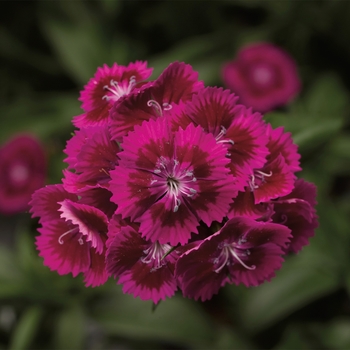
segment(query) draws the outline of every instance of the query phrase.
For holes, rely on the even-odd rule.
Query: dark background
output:
[[[170,63],[177,60],[191,64],[207,85],[222,86],[220,72],[223,64],[233,59],[244,44],[260,41],[272,42],[287,51],[297,63],[303,86],[301,93],[290,105],[267,114],[264,118],[275,126],[282,125],[291,132],[302,156],[302,177],[318,185],[318,211],[320,226],[310,244],[297,255],[287,257],[283,267],[272,281],[255,288],[227,286],[209,302],[202,303],[184,299],[179,295],[163,302],[152,312],[152,302],[143,302],[121,292],[121,288],[111,281],[99,288],[84,288],[81,277],[60,276],[43,266],[34,246],[37,224],[26,212],[0,218],[0,349],[286,349],[350,349],[350,132],[349,125],[350,53],[350,1],[271,1],[265,0],[213,1],[1,1],[0,9],[0,144],[22,131],[31,132],[44,144],[49,160],[47,183],[59,183],[65,166],[63,150],[74,129],[71,123],[72,117],[80,113],[79,92],[101,64],[127,64],[136,60],[147,60],[154,69],[153,79]]]

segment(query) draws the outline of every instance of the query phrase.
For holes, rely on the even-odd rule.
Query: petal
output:
[[[88,286],[94,287],[102,285],[107,281],[108,277],[108,275],[106,269],[105,256],[105,252],[102,254],[97,253],[95,248],[91,248],[90,250],[91,262],[90,267],[88,271],[84,273],[84,282],[86,287],[90,287]]]
[[[254,192],[255,204],[268,201],[275,198],[289,194],[292,190],[294,185],[295,179],[295,175],[290,169],[290,167],[286,164],[282,155],[278,155],[273,161],[267,163],[262,170],[261,174],[263,179],[261,183],[257,185],[259,188],[254,188]]]
[[[268,220],[272,213],[272,204],[262,202],[258,204],[255,204],[254,195],[252,191],[247,187],[244,192],[239,192],[237,196],[230,205],[230,209],[227,215],[229,219],[231,219],[237,216],[248,217],[254,219],[263,218],[266,220]]]
[[[42,223],[48,221],[57,220],[61,217],[59,211],[60,205],[58,202],[68,199],[72,201],[77,201],[77,196],[66,191],[60,183],[56,185],[49,185],[38,190],[33,194],[32,199],[30,203],[31,207],[30,212],[32,213],[32,217],[40,217],[39,222]]]
[[[89,245],[86,243],[81,244],[80,237],[77,230],[71,234],[66,234],[75,227],[62,220],[52,220],[52,221],[44,223],[42,228],[39,228],[40,235],[36,237],[36,244],[40,256],[44,258],[44,265],[57,272],[61,275],[72,273],[73,277],[76,277],[79,273],[88,271],[91,262]]]
[[[174,205],[173,200],[168,196],[164,196],[164,197],[151,206],[140,218],[135,220],[140,223],[140,231],[143,237],[153,242],[158,241],[162,244],[169,243],[174,246],[178,244],[186,244],[190,238],[192,233],[197,233],[197,227],[199,224],[198,219],[188,207],[186,203],[181,204],[176,212],[173,211]]]
[[[285,163],[290,167],[291,171],[296,172],[302,170],[300,166],[300,155],[298,152],[298,146],[292,142],[291,133],[285,133],[283,127],[279,127],[275,129],[272,129],[271,124],[267,124],[266,132],[269,138],[269,141],[267,146],[270,152],[269,160],[275,159],[280,154],[284,157]]]
[[[155,82],[152,91],[156,101],[170,104],[174,103],[178,104],[180,101],[184,102],[191,99],[193,94],[194,94],[201,90],[204,86],[203,82],[198,80],[198,73],[188,64],[181,62],[173,62],[166,68]]]
[[[91,242],[92,247],[96,248],[97,254],[102,254],[104,247],[104,240],[103,235],[107,234],[108,218],[104,213],[98,209],[84,204],[75,203],[69,200],[65,200],[58,203],[61,205],[59,209],[61,213],[61,218],[68,220],[79,227],[79,232],[84,235],[87,242]]]
[[[216,246],[211,244],[202,244],[188,251],[180,257],[176,264],[175,275],[179,282],[179,286],[182,290],[184,296],[190,298],[197,300],[205,301],[211,299],[213,295],[218,293],[219,289],[228,282],[227,276],[223,273],[215,273],[214,271],[213,262],[216,257]]]

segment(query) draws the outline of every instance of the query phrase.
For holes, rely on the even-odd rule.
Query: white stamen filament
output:
[[[64,244],[64,240],[63,242],[62,238],[71,233],[76,232],[79,230],[77,229],[79,228],[75,227],[66,232],[61,235],[58,239],[59,244],[62,244],[60,245]],[[83,244],[83,241],[82,243],[78,242],[81,244]]]
[[[108,85],[104,85],[103,89],[106,90],[112,94],[110,95],[103,95],[102,99],[107,101],[111,100],[116,101],[122,96],[129,94],[136,84],[136,80],[135,76],[131,76],[129,80],[129,84],[125,86],[125,84],[121,85],[116,81],[112,79],[111,79],[109,87]]]
[[[167,159],[161,155],[156,165],[156,169],[152,170],[154,174],[157,175],[157,179],[152,179],[150,183],[152,186],[157,182],[157,186],[164,186],[165,193],[173,199],[173,212],[177,212],[179,208],[183,201],[180,197],[185,196],[189,198],[193,198],[197,194],[197,190],[190,186],[190,183],[196,182],[197,180],[194,176],[192,170],[179,168],[179,161],[175,159]]]
[[[214,264],[221,262],[220,266],[215,269],[214,272],[219,273],[226,265],[230,265],[230,258],[232,258],[237,261],[245,268],[249,270],[255,270],[256,266],[255,265],[249,266],[243,262],[236,252],[234,247],[233,246],[229,244],[225,244],[219,256],[219,257],[214,260]],[[244,254],[248,256],[250,255],[250,251],[249,250],[245,250]]]

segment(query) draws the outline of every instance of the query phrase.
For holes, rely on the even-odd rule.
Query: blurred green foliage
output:
[[[30,131],[42,140],[49,156],[49,175],[46,183],[59,183],[62,175],[65,142],[73,130],[71,118],[80,113],[79,92],[100,65],[116,62],[123,65],[136,60],[147,60],[154,69],[153,79],[171,62],[178,60],[191,64],[207,85],[222,85],[220,73],[222,64],[232,59],[243,44],[256,41],[269,41],[281,46],[297,60],[303,84],[303,91],[291,105],[267,114],[266,120],[276,126],[283,125],[287,131],[291,131],[302,155],[302,176],[318,186],[318,210],[320,226],[310,243],[298,256],[288,256],[283,267],[272,281],[256,288],[228,286],[209,302],[199,303],[176,296],[162,303],[152,312],[152,304],[123,294],[113,281],[93,290],[84,287],[81,279],[58,275],[42,265],[34,246],[37,223],[26,213],[0,219],[0,349],[242,349],[350,349],[350,126],[349,117],[350,68],[350,1],[271,1],[267,0],[175,1],[132,1],[103,0],[99,1],[29,1],[1,2],[0,7],[0,116],[0,144],[17,132]]]

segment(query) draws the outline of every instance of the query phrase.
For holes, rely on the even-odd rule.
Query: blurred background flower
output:
[[[14,214],[29,209],[28,203],[31,198],[32,193],[36,190],[44,186],[47,171],[46,166],[46,155],[43,147],[35,137],[28,135],[17,135],[0,148],[0,180],[1,184],[0,193],[0,212],[4,214]]]
[[[80,108],[79,93],[104,63],[111,67],[115,61],[123,66],[138,60],[148,62],[148,67],[155,67],[151,79],[157,78],[170,62],[183,61],[192,65],[206,85],[223,87],[222,68],[227,62],[234,61],[242,49],[256,43],[268,43],[287,53],[296,66],[303,89],[289,100],[270,106],[264,117],[274,128],[282,126],[291,134],[302,156],[300,177],[317,185],[317,213],[320,218],[320,225],[310,243],[297,254],[288,256],[273,280],[256,288],[226,286],[212,300],[202,303],[177,296],[160,303],[152,313],[152,304],[122,293],[122,289],[113,280],[98,288],[84,288],[83,277],[60,276],[45,267],[35,248],[38,224],[26,211],[14,215],[0,214],[0,349],[138,349],[142,348],[163,349],[350,349],[350,131],[349,112],[350,74],[349,67],[350,1],[281,1],[247,0],[198,2],[194,1],[102,1],[49,1],[2,2],[0,6],[0,114],[0,144],[5,145],[12,137],[21,133],[33,135],[43,145],[47,158],[47,184],[61,183],[65,146],[73,131],[72,118],[84,112]]]
[[[299,78],[296,64],[291,56],[286,52],[280,48],[270,43],[255,43],[241,49],[238,53],[236,59],[224,65],[222,72],[224,84],[240,97],[240,102],[248,107],[252,107],[255,110],[263,113],[284,105],[290,102],[300,90],[301,83]]]

